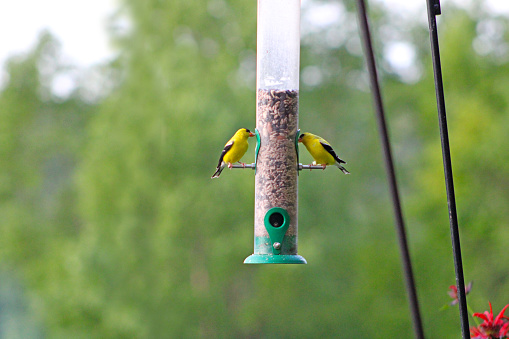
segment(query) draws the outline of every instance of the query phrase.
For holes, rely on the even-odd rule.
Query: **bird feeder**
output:
[[[297,144],[298,131],[300,36],[300,0],[258,0],[257,33],[257,83],[256,134],[258,143],[256,152],[254,240],[254,254],[245,259],[245,264],[305,264],[306,260],[297,254],[298,224],[298,172],[299,168]]]

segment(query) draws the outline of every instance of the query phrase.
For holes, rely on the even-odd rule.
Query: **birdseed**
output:
[[[264,218],[268,210],[274,207],[284,208],[290,215],[290,224],[286,236],[293,236],[295,243],[288,249],[282,248],[282,254],[297,254],[297,238],[298,216],[297,212],[298,206],[297,157],[295,145],[298,123],[298,91],[284,90],[271,90],[259,89],[257,95],[257,105],[256,126],[260,135],[260,148],[257,159],[255,185],[255,236],[268,236],[264,223]]]

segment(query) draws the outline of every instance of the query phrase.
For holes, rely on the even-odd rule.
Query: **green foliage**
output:
[[[256,35],[256,3],[233,1],[124,1],[124,11],[133,27],[113,37],[121,53],[108,70],[120,80],[98,103],[88,103],[77,90],[63,100],[52,95],[51,78],[65,69],[59,62],[58,43],[47,33],[25,57],[11,60],[6,68],[10,78],[0,94],[0,258],[3,269],[14,270],[28,289],[31,309],[45,326],[44,333],[53,338],[260,338],[284,337],[407,338],[412,331],[386,181],[362,55],[356,51],[355,8],[346,7],[345,22],[307,31],[302,38],[301,67],[323,75],[318,83],[302,81],[300,96],[300,129],[324,135],[347,162],[352,175],[345,176],[337,170],[302,172],[299,177],[299,253],[309,261],[305,266],[248,266],[241,263],[253,251],[253,172],[225,170],[220,179],[210,180],[222,146],[238,127],[254,128],[255,98],[253,73]],[[498,49],[478,51],[494,34],[506,44],[508,20],[481,14],[476,18],[453,8],[440,24],[442,58],[466,277],[476,281],[470,299],[473,310],[482,312],[487,300],[501,305],[509,301],[507,273],[509,231],[505,228],[509,167],[505,160],[508,114],[506,53]],[[406,83],[388,68],[381,52],[379,61],[385,101],[426,333],[429,338],[458,337],[460,329],[457,311],[438,312],[447,301],[447,289],[454,279],[432,73],[424,27],[414,24],[403,35],[416,47],[416,65],[422,68],[422,75],[415,83]],[[389,14],[375,7],[374,39],[383,51],[386,30],[394,30]],[[331,44],[331,33],[348,31],[339,43]],[[254,142],[244,160],[253,161]],[[300,162],[312,162],[304,150]]]

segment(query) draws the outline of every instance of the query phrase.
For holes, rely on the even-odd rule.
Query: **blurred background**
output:
[[[326,337],[353,338],[410,338],[413,334],[385,173],[357,25],[355,1],[302,0],[300,128],[324,136],[347,162],[352,175],[345,176],[335,168],[299,174],[299,253],[307,259],[308,265],[243,265],[244,258],[253,253],[254,175],[252,171],[225,171],[219,180],[210,180],[223,145],[239,127],[255,128],[256,1],[228,0],[125,0],[67,5],[54,1],[19,10],[13,2],[2,4],[2,62],[0,92],[0,338],[303,338]],[[509,26],[507,1],[442,1],[439,32],[466,283],[475,281],[467,302],[474,312],[486,311],[490,300],[496,313],[509,301],[509,161]],[[369,0],[371,23],[425,332],[428,338],[459,338],[460,332],[458,306],[440,312],[441,307],[451,301],[446,291],[455,281],[430,52],[425,0],[410,2]],[[243,160],[254,161],[254,141]],[[311,158],[304,150],[300,161],[310,164]]]

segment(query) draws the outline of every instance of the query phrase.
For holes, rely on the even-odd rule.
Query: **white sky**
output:
[[[106,29],[108,17],[112,15],[117,5],[116,0],[5,0],[0,2],[0,68],[2,68],[6,59],[13,55],[25,52],[34,45],[40,31],[47,28],[59,39],[63,46],[63,54],[70,62],[79,66],[90,66],[112,56],[113,52],[109,47]],[[465,4],[475,1],[483,1],[488,9],[497,12],[509,14],[509,0],[441,0],[442,6],[448,1]],[[383,2],[404,9],[412,10],[424,5],[426,0],[367,0]]]
[[[99,62],[112,54],[108,44],[108,39],[106,31],[107,18],[114,13],[116,6],[115,0],[1,0],[0,5],[0,63],[2,67],[8,57],[23,52],[34,46],[40,31],[47,29],[62,43],[64,55],[69,58],[71,62],[81,66],[87,66]]]

